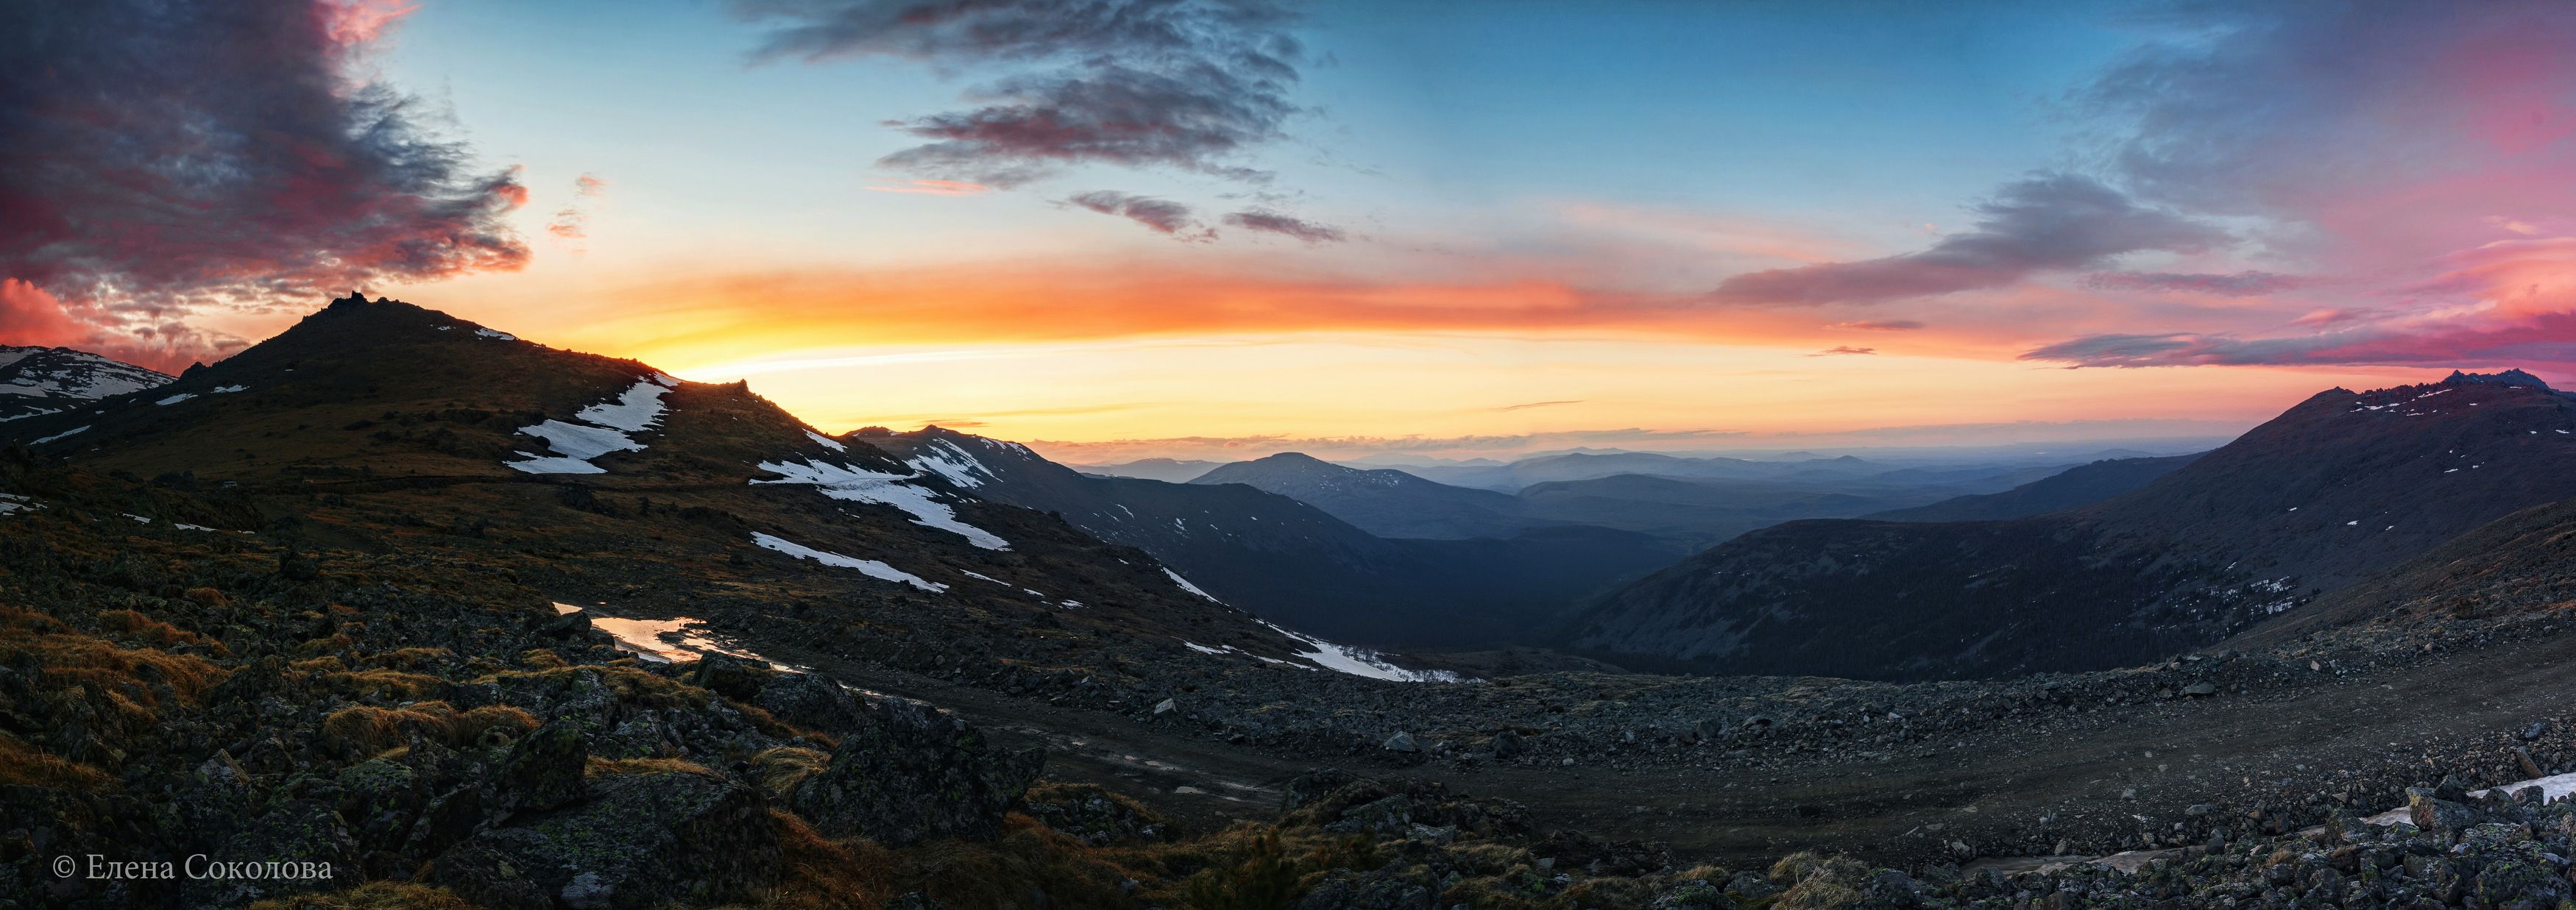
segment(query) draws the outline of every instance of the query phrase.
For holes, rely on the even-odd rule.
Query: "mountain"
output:
[[[171,376],[92,353],[66,348],[0,346],[0,422],[65,411],[82,403],[153,388],[173,381]]]
[[[1684,551],[1646,535],[1604,528],[1540,528],[1497,539],[1392,539],[1373,535],[1310,504],[1240,483],[1180,484],[1132,478],[1089,476],[1047,460],[1022,445],[931,427],[919,431],[846,437],[883,449],[924,470],[939,471],[986,499],[1050,513],[1102,540],[1142,550],[1223,601],[1299,630],[1341,641],[1385,647],[1448,648],[1529,641],[1533,630],[1550,626],[1581,600],[1677,560]]]
[[[1984,463],[1897,469],[1851,457],[1781,462],[1753,462],[1727,458],[1689,458],[1649,453],[1577,453],[1543,456],[1499,468],[1516,472],[1516,492],[1454,486],[1423,479],[1421,468],[1361,470],[1291,452],[1222,466],[1190,482],[1196,484],[1242,483],[1300,500],[1379,536],[1456,539],[1505,536],[1532,527],[1579,525],[1635,531],[1693,551],[1753,529],[1804,518],[1848,517],[1929,504],[1957,495],[1999,490],[2058,471],[2061,467]],[[1588,475],[1620,467],[1639,467],[1673,473]],[[1520,482],[1558,473],[1578,475],[1581,479]]]
[[[1844,492],[1836,485],[1763,480],[1691,480],[1654,476],[1625,474],[1574,481],[1549,481],[1524,487],[1518,493],[1527,515],[1536,518],[1634,531],[1681,543],[1695,550],[1759,528],[1799,519],[1859,516],[1897,506],[1930,502],[1952,492],[1954,488],[1878,490],[1862,493]]]
[[[2312,606],[2284,614],[2229,640],[2229,644],[2256,647],[2280,644],[2314,631],[2371,622],[2461,621],[2562,612],[2576,603],[2576,500],[2565,500],[2515,512],[2455,538],[2370,579],[2321,596]]]
[[[2514,511],[2576,495],[2576,401],[2519,372],[2485,376],[2456,373],[2442,382],[2364,392],[2335,389],[2317,394],[2228,444],[2127,494],[2074,510],[2003,521],[1940,523],[1827,520],[1793,522],[1744,535],[1622,589],[1589,606],[1570,629],[1574,647],[1630,663],[1735,673],[1772,672],[1887,678],[1941,678],[2116,666],[2206,644],[2344,587]]]
[[[1304,502],[1381,537],[1461,539],[1479,537],[1502,537],[1549,522],[1521,518],[1523,502],[1510,494],[1445,485],[1394,469],[1362,470],[1329,463],[1300,453],[1281,453],[1255,460],[1222,465],[1188,482],[1197,485],[1242,484]]]
[[[1075,464],[1070,467],[1087,474],[1148,479],[1184,484],[1224,463],[1201,460],[1178,460],[1167,458],[1149,458],[1129,462],[1101,464]]]
[[[1858,472],[1870,466],[1865,461],[1850,456],[1800,461],[1756,461],[1722,456],[1690,457],[1648,452],[1604,452],[1578,451],[1523,459],[1501,466],[1426,466],[1401,468],[1406,472],[1440,483],[1509,492],[1541,482],[1595,479],[1623,474],[1687,478],[1717,478],[1738,479],[1781,476],[1799,470],[1816,470]]]
[[[2199,458],[2199,453],[2174,456],[2109,459],[2076,466],[2000,493],[1964,495],[1926,506],[1880,512],[1862,516],[1873,520],[1934,522],[1996,520],[2031,516],[2092,504],[2136,489]]]
[[[1122,660],[1153,662],[1190,645],[1320,669],[1345,653],[1213,601],[1140,550],[1095,539],[1054,516],[974,496],[972,477],[949,466],[914,467],[866,443],[826,438],[743,386],[683,382],[641,363],[551,349],[420,306],[351,296],[236,355],[142,394],[106,398],[97,407],[0,424],[0,438],[91,471],[228,496],[250,520],[171,519],[219,530],[253,531],[272,543],[364,549],[396,562],[464,562],[562,603],[597,604],[616,615],[674,615],[805,647],[816,643],[900,665],[956,666],[1006,654],[1021,671],[1098,673]]]

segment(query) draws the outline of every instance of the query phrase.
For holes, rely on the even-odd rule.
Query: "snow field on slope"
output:
[[[853,569],[874,578],[908,584],[925,591],[936,593],[947,590],[947,585],[929,581],[897,569],[884,562],[857,558],[811,548],[765,533],[754,533],[751,540],[758,546],[798,558],[812,560],[828,566]]]
[[[759,469],[784,476],[774,480],[753,479],[752,484],[809,484],[830,498],[891,506],[906,512],[916,524],[956,533],[981,549],[1008,550],[1009,543],[996,535],[961,521],[951,506],[935,499],[932,491],[903,483],[919,475],[896,475],[858,469],[834,463],[805,461],[801,462],[761,462]]]

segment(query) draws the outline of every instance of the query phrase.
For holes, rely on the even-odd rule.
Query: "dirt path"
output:
[[[2371,768],[2537,721],[2576,722],[2576,634],[2499,645],[2412,667],[2341,679],[2325,675],[2251,696],[2227,695],[2168,710],[2103,709],[2098,730],[2048,736],[2005,727],[1942,744],[1933,754],[1747,772],[1664,766],[1635,769],[1435,764],[1406,769],[1372,765],[1373,755],[1338,763],[1368,773],[1438,780],[1469,794],[1510,798],[1527,804],[1542,823],[1620,839],[1664,841],[1684,858],[1739,862],[1773,858],[1788,850],[1825,847],[1893,863],[1941,857],[1950,842],[1993,843],[2003,833],[2045,829],[2044,818],[2103,821],[2139,815],[2162,827],[2196,803],[2219,803],[2288,782],[2313,790],[2341,780],[2341,769]],[[1276,810],[1279,783],[1325,761],[1282,758],[1152,727],[1120,715],[1045,705],[925,678],[865,669],[823,656],[784,649],[772,656],[806,664],[856,685],[938,703],[1015,739],[1049,746],[1051,777],[1094,781],[1136,797],[1192,827],[1217,826],[1232,818],[1269,818]]]

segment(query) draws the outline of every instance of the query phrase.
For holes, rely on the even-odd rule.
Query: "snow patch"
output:
[[[764,533],[754,533],[751,538],[756,545],[801,559],[808,559],[830,566],[853,569],[874,578],[909,584],[922,590],[936,593],[947,590],[947,585],[929,581],[894,568],[884,562],[856,558],[810,548]]]
[[[61,433],[33,440],[30,444],[43,444],[63,439],[90,429],[91,425],[84,425]]]
[[[248,387],[245,385],[237,384],[217,387],[209,391],[216,393],[222,393],[226,394],[246,391]]]
[[[846,446],[842,442],[809,429],[804,431],[807,436],[816,443],[836,452],[846,452]]]
[[[159,406],[168,406],[183,402],[198,397],[193,393],[179,393],[158,400],[154,403]]]
[[[1165,567],[1164,573],[1178,586],[1185,591],[1213,602],[1223,603],[1218,599],[1211,595],[1170,569]]]
[[[670,389],[651,380],[640,380],[623,392],[616,401],[588,406],[576,414],[577,419],[600,426],[628,432],[640,432],[658,424],[664,409],[662,398]]]
[[[950,440],[939,439],[926,446],[922,453],[904,462],[916,470],[934,473],[961,487],[971,488],[978,487],[994,477],[993,473],[970,454]]]
[[[1406,669],[1389,662],[1376,652],[1360,648],[1338,645],[1288,630],[1268,622],[1261,622],[1266,626],[1313,649],[1296,656],[1326,669],[1362,677],[1401,682],[1431,682],[1454,683],[1468,680],[1451,671]]]
[[[774,480],[752,479],[751,484],[810,484],[830,498],[894,506],[910,515],[914,523],[959,534],[978,547],[994,550],[1008,549],[1009,543],[996,535],[961,521],[950,504],[937,500],[933,491],[903,483],[919,475],[896,475],[858,469],[832,462],[760,462],[759,469],[784,476]]]
[[[520,429],[520,433],[543,439],[556,456],[546,456],[520,451],[521,460],[504,462],[510,468],[533,474],[597,474],[606,472],[589,460],[614,452],[643,450],[647,447],[628,435],[657,426],[666,410],[662,397],[669,389],[649,378],[637,381],[613,400],[585,407],[574,416],[583,424],[551,419]]]
[[[486,328],[477,328],[475,334],[480,337],[505,341],[514,341],[518,340],[517,336],[508,333]]]

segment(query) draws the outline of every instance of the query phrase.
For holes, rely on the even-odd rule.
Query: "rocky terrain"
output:
[[[152,390],[11,424],[0,483],[0,906],[547,907],[1502,907],[2557,906],[2568,898],[2569,785],[2544,779],[2576,771],[2576,715],[2559,668],[2576,659],[2575,512],[2528,508],[2205,650],[2185,645],[2112,669],[1910,683],[1799,676],[1667,677],[1540,652],[1389,658],[1258,620],[1144,550],[985,493],[1009,487],[1008,444],[943,433],[822,436],[740,387],[680,383],[635,363],[555,351],[417,307],[350,300],[239,356]]]
[[[1314,742],[1257,750],[1316,754],[1228,824],[1182,823],[1114,788],[1041,778],[1040,755],[925,704],[721,655],[679,662],[648,661],[599,630],[593,613],[547,607],[520,581],[449,553],[281,545],[249,499],[46,468],[16,456],[0,472],[25,505],[0,523],[0,568],[10,580],[0,630],[0,802],[0,893],[24,906],[659,906],[1579,907],[2178,906],[2336,901],[2550,907],[2567,895],[2568,805],[2465,791],[2576,762],[2562,719],[2401,763],[2391,784],[2284,775],[2265,805],[2111,796],[2091,821],[2038,822],[2036,846],[1963,822],[1853,860],[1827,852],[1697,851],[1586,835],[1506,792],[1468,769],[1491,764],[1641,784],[1610,770],[1635,763],[1718,764],[1718,778],[1754,783],[1785,769],[1832,770],[1884,745],[1947,752],[1984,734],[2036,740],[2136,722],[2150,704],[2184,715],[2319,686],[2395,677],[2439,662],[2407,636],[2497,651],[2563,640],[2566,617],[2535,610],[2440,630],[2392,626],[2306,646],[2319,667],[2301,672],[2287,652],[2212,656],[2129,672],[1988,685],[1550,676],[1434,688],[1286,670],[1281,680],[1325,682],[1303,700],[1477,723],[1487,716],[1557,717],[1526,734],[1505,722],[1493,737],[1428,725],[1333,747],[1323,716],[1232,720],[1219,691],[1169,676],[1171,707],[1132,688],[1100,703],[1186,735],[1222,742],[1252,728],[1316,727]],[[121,879],[53,876],[53,857],[95,854],[136,865]],[[1714,732],[1673,726],[1632,743],[1644,716],[1707,702]],[[214,877],[149,878],[152,865],[202,855]],[[1174,662],[1207,674],[1241,675],[1222,657],[1193,653]],[[2408,805],[2407,824],[2375,828],[2357,816]],[[2149,813],[2188,821],[2173,829],[2125,823]],[[1015,698],[1062,712],[1066,702],[1033,690]],[[1814,840],[1830,847],[1832,819],[1818,817]],[[2090,862],[2113,848],[2155,851]]]

